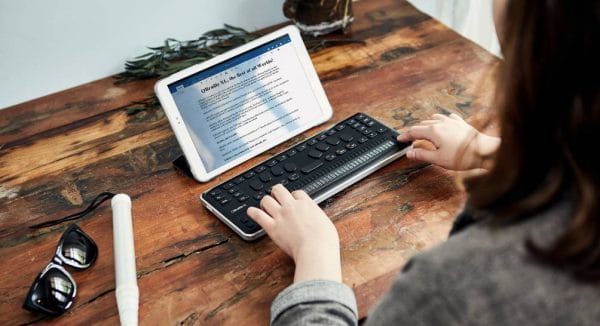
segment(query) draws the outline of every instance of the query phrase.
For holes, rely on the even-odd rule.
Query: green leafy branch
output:
[[[241,28],[225,24],[224,28],[212,30],[205,33],[195,40],[181,41],[171,38],[166,39],[163,46],[153,47],[148,47],[152,51],[137,57],[133,60],[127,61],[125,65],[125,71],[116,76],[116,83],[120,84],[135,80],[159,77],[163,77],[171,74],[195,64],[200,63],[257,38],[262,35],[256,32],[251,33]]]

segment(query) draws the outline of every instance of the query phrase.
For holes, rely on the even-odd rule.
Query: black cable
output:
[[[83,217],[87,214],[92,211],[101,204],[105,201],[115,196],[115,194],[110,192],[103,192],[94,198],[88,207],[82,211],[72,214],[62,218],[41,223],[29,226],[29,228],[35,229],[47,227],[56,225],[64,222],[78,219]]]

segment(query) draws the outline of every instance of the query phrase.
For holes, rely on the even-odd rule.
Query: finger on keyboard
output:
[[[283,185],[279,184],[273,186],[272,192],[272,196],[282,205],[292,202],[294,199],[292,195],[290,193]]]

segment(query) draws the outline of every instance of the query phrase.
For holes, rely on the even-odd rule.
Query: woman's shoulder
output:
[[[532,242],[541,247],[551,246],[567,226],[572,212],[572,205],[566,201],[560,201],[537,213],[510,223],[499,223],[502,217],[479,213],[475,214],[469,211],[464,211],[458,216],[448,240],[422,255],[443,264],[452,264],[456,261],[464,260],[473,264],[479,260],[488,261],[503,260],[513,256],[530,256],[526,246],[527,241]],[[522,266],[523,261],[519,261],[516,266]],[[527,260],[528,263],[534,263],[534,260]]]
[[[475,223],[454,234],[444,243],[425,253],[415,256],[407,265],[397,281],[402,282],[402,278],[419,278],[430,286],[435,295],[442,297],[452,310],[460,312],[462,317],[477,317],[479,324],[496,324],[502,322],[530,322],[534,317],[541,322],[554,323],[561,319],[572,322],[585,321],[591,316],[600,317],[600,307],[590,307],[589,302],[597,302],[600,298],[600,285],[595,285],[579,283],[567,273],[539,262],[531,256],[526,247],[526,241],[530,240],[541,246],[548,245],[558,236],[568,220],[571,209],[569,203],[558,203],[552,207],[537,215],[517,223],[499,227],[485,221]]]

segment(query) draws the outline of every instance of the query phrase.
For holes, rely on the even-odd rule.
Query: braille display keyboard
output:
[[[299,143],[227,181],[203,193],[200,197],[202,203],[212,212],[245,240],[252,240],[264,235],[264,230],[246,215],[246,211],[249,206],[259,206],[260,199],[270,192],[272,186],[279,183],[291,191],[302,189],[318,203],[330,197],[405,154],[411,143],[397,143],[397,132],[363,113],[358,113],[309,139]]]

